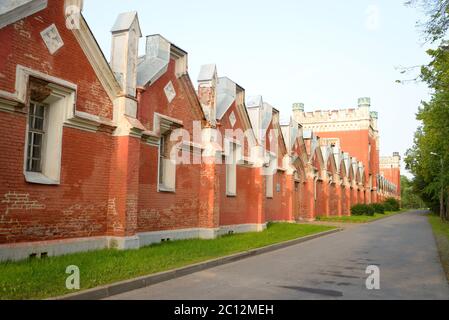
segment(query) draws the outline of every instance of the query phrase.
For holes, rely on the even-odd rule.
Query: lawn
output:
[[[127,251],[109,250],[94,251],[57,257],[52,257],[40,260],[35,259],[18,262],[0,263],[0,299],[40,299],[52,297],[74,292],[65,289],[65,283],[68,276],[65,272],[68,266],[75,265],[80,268],[81,290],[87,289],[133,278],[174,269],[201,262],[282,242],[299,238],[333,229],[334,227],[280,223],[269,225],[268,229],[263,232],[231,235],[212,240],[186,240],[170,242],[150,246],[136,250]]]
[[[406,212],[408,210],[402,210],[398,212],[387,212],[384,214],[376,214],[373,216],[355,216],[333,217],[317,217],[317,221],[332,222],[353,223],[367,223],[371,222],[387,217],[395,215]]]
[[[449,282],[449,223],[442,221],[439,216],[433,215],[429,215],[429,221],[432,227],[435,237],[442,264],[446,274],[448,280]]]

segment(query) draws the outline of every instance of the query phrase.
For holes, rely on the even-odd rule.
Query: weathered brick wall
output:
[[[0,243],[8,243],[47,240],[104,235],[106,231],[106,218],[109,202],[108,192],[109,170],[112,146],[110,135],[105,133],[93,133],[64,127],[62,146],[61,184],[57,186],[48,186],[25,183],[23,172],[26,124],[26,109],[17,113],[0,112],[0,166],[3,168],[0,173]],[[76,84],[78,88],[76,104],[76,109],[112,119],[112,104],[71,31],[65,28],[63,1],[48,0],[48,8],[0,30],[0,90],[15,92],[15,74],[17,64],[51,75]],[[64,46],[53,55],[49,53],[39,33],[54,22],[64,42]]]
[[[240,166],[237,166],[237,196],[233,197],[226,196],[226,164],[217,165],[217,170],[219,178],[219,201],[220,215],[219,222],[220,226],[256,223],[265,223],[265,213],[262,221],[260,221],[260,215],[261,205],[260,201],[262,189],[260,185],[256,185],[256,179],[263,181],[262,177],[256,177],[260,173],[257,169]],[[241,132],[246,132],[234,102],[221,119],[219,129],[222,136],[226,137],[226,130],[241,130]],[[242,153],[245,155],[249,155],[247,140],[244,142]],[[229,119],[232,112],[236,117],[236,121],[233,128]],[[233,135],[232,138],[238,138],[238,135]]]
[[[64,0],[49,0],[47,8],[31,16],[21,20],[4,28],[0,29],[0,73],[0,90],[15,92],[16,65],[18,64],[65,80],[74,83],[78,86],[77,105],[77,110],[112,119],[112,104],[85,55],[71,31],[66,28],[64,13]],[[50,54],[40,34],[45,29],[54,23],[55,24],[65,45],[53,55]]]
[[[285,172],[277,172],[273,178],[274,183],[273,190],[273,198],[266,200],[266,215],[267,221],[287,221],[291,220],[290,218],[291,212],[288,207],[288,202],[293,195],[291,193],[292,187],[287,185],[287,178]]]
[[[228,197],[226,194],[226,169],[225,165],[219,165],[220,183],[220,226],[255,223],[259,223],[257,215],[258,210],[257,209],[257,189],[254,189],[253,178],[253,169],[241,166],[237,166],[237,196],[233,197]]]
[[[379,171],[381,171],[386,179],[397,186],[398,190],[397,194],[398,194],[399,197],[401,194],[401,177],[400,168],[383,168]]]
[[[195,228],[199,226],[199,220],[198,215],[199,205],[198,200],[200,184],[200,173],[201,165],[179,165],[176,169],[176,193],[157,192],[158,182],[158,148],[147,145],[141,145],[141,151],[139,176],[140,174],[139,187],[138,232],[143,232],[191,228]]]
[[[317,217],[326,216],[327,216],[328,208],[327,202],[328,200],[328,196],[326,188],[327,183],[326,183],[322,181],[317,181],[316,191],[317,195],[316,200],[316,204],[315,213]]]
[[[0,171],[0,243],[5,243],[50,240],[104,235],[106,231],[106,217],[108,205],[108,194],[107,183],[109,175],[110,152],[111,148],[109,135],[101,133],[95,134],[69,128],[64,128],[61,175],[61,184],[57,186],[49,186],[29,184],[25,182],[23,174],[24,145],[25,133],[25,116],[0,112],[0,135],[5,138],[0,139],[0,149],[5,151],[0,158],[0,164],[5,170]],[[11,135],[11,125],[17,132]],[[92,154],[93,148],[102,152]]]
[[[202,110],[197,98],[194,94],[191,81],[188,76],[184,76],[178,79],[175,74],[175,68],[176,64],[175,60],[171,59],[166,73],[160,77],[157,81],[143,91],[138,96],[139,103],[138,112],[138,118],[147,129],[153,130],[155,112],[183,121],[184,126],[183,128],[193,134],[193,121],[202,121],[204,117]],[[169,104],[163,88],[171,81],[176,92],[176,96],[173,101]]]
[[[369,136],[368,130],[359,130],[357,131],[348,131],[326,132],[317,132],[316,134],[322,138],[336,138],[340,139],[341,147],[342,150],[349,153],[351,157],[355,157],[365,165],[366,171],[365,173],[368,178],[369,173],[370,173],[368,165],[369,161],[369,142],[375,143]],[[372,154],[375,154],[375,144],[372,148]]]
[[[339,208],[340,204],[339,199],[339,194],[336,188],[340,188],[340,186],[335,185],[337,184],[332,183],[329,187],[329,215],[332,216],[338,216],[339,214]]]
[[[176,169],[176,193],[158,192],[158,148],[142,143],[140,147],[138,194],[139,198],[138,209],[138,232],[146,232],[190,228],[195,228],[208,223],[199,220],[199,207],[201,164],[188,164],[178,165]],[[159,113],[183,122],[183,128],[189,132],[193,140],[193,121],[203,121],[203,114],[189,77],[185,76],[178,79],[175,75],[175,60],[172,59],[166,73],[148,88],[140,92],[139,97],[138,118],[148,130],[153,130],[154,120],[154,113]],[[171,80],[177,95],[170,104],[165,94],[164,88]]]

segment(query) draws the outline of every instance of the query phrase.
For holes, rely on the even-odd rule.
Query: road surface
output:
[[[287,248],[218,267],[112,297],[109,299],[137,299],[212,300],[254,299],[273,300],[326,299],[449,299],[449,288],[439,258],[431,228],[423,212],[416,211],[384,219],[370,224],[347,228],[341,232]],[[366,268],[373,265],[378,266],[380,270],[380,290],[367,290],[366,283]]]

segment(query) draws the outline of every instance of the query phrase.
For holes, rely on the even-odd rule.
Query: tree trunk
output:
[[[446,205],[445,220],[448,221],[449,221],[449,190],[448,188],[447,195]]]

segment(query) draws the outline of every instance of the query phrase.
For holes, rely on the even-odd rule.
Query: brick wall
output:
[[[0,166],[5,169],[0,171],[0,243],[51,240],[57,239],[105,235],[109,199],[107,187],[112,146],[110,134],[105,133],[94,133],[68,128],[63,129],[61,177],[61,183],[57,186],[34,185],[25,182],[23,171],[26,124],[26,109],[14,113],[0,112]],[[76,84],[78,88],[76,104],[77,110],[112,119],[112,104],[71,31],[65,28],[63,1],[49,0],[47,9],[19,21],[0,30],[0,90],[15,92],[15,72],[18,64]],[[39,33],[54,22],[64,42],[64,46],[52,56],[50,54]]]

